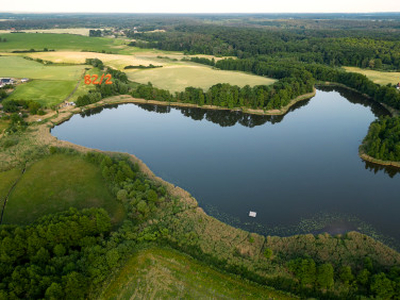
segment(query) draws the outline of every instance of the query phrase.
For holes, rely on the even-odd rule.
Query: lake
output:
[[[239,112],[217,111],[189,108],[173,108],[165,106],[126,104],[87,111],[54,128],[52,134],[62,140],[97,149],[132,153],[143,161],[158,176],[189,191],[207,213],[232,225],[263,234],[289,235],[298,233],[319,232],[341,233],[351,230],[357,230],[379,239],[397,248],[400,238],[400,203],[399,198],[400,176],[396,169],[382,167],[365,162],[358,155],[358,148],[366,134],[370,123],[379,116],[388,114],[385,109],[353,92],[336,88],[319,88],[315,97],[297,104],[284,116],[263,116],[249,115]],[[249,211],[257,212],[256,218],[249,217]]]

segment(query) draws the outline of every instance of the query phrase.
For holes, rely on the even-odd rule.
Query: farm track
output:
[[[1,213],[0,220],[0,225],[2,224],[3,218],[4,213],[8,199],[18,183],[21,179],[26,170],[25,167],[22,171],[20,176],[19,177],[11,187],[8,192],[4,200]]]
[[[62,102],[68,101],[74,94],[76,92],[79,87],[81,83],[83,78],[84,78],[84,75],[86,71],[87,70],[83,70],[80,80],[79,80],[74,89]]]

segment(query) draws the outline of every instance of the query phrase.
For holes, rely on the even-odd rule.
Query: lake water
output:
[[[143,160],[156,175],[189,191],[197,200],[207,213],[235,226],[265,234],[285,235],[310,232],[316,233],[321,232],[340,233],[355,229],[378,238],[394,246],[400,241],[400,202],[399,198],[400,176],[395,169],[379,167],[365,162],[358,157],[358,148],[366,134],[370,123],[378,116],[388,114],[383,108],[362,98],[357,94],[345,90],[324,88],[318,90],[316,96],[310,100],[299,103],[284,116],[253,116],[238,112],[216,111],[188,108],[174,108],[163,106],[128,104],[88,111],[54,128],[52,134],[62,140],[89,147],[110,151],[130,152]],[[249,210],[258,212],[256,218],[249,217]]]

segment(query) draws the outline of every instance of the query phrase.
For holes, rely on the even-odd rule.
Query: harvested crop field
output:
[[[389,83],[394,84],[396,84],[400,82],[400,72],[386,72],[373,70],[363,69],[355,67],[344,67],[347,71],[351,72],[360,73],[366,76],[371,80],[376,83],[381,85],[385,85]]]
[[[236,71],[229,71],[217,70],[207,66],[192,64],[184,64],[180,65],[172,66],[147,70],[133,71],[126,72],[130,80],[144,84],[150,82],[156,87],[169,90],[172,92],[179,91],[183,91],[187,86],[199,87],[205,89],[207,89],[213,85],[220,83],[228,83],[232,85],[237,85],[242,87],[246,85],[254,86],[257,85],[269,85],[275,82],[275,80],[265,77],[258,76]]]

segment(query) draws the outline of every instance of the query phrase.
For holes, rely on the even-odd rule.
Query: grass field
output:
[[[385,85],[389,83],[394,84],[396,84],[400,82],[400,72],[385,72],[372,70],[368,70],[355,67],[344,67],[347,71],[352,72],[360,73],[367,76],[369,79],[378,84]]]
[[[26,77],[31,79],[54,80],[68,80],[70,81],[79,79],[82,73],[82,71],[87,65],[67,66],[47,66],[37,62],[28,60],[22,57],[18,56],[0,56],[0,77],[11,77],[22,78]]]
[[[74,50],[78,51],[82,50],[95,51],[103,51],[101,50],[117,52],[126,46],[120,47],[126,42],[121,39],[116,39],[96,37],[90,37],[72,34],[33,33],[15,33],[13,34],[10,33],[6,34],[1,34],[2,38],[6,38],[8,42],[0,43],[0,51],[5,51],[10,52],[14,50],[28,50],[32,48],[36,50],[42,50],[45,48],[57,50]]]
[[[99,299],[272,299],[297,299],[271,289],[247,282],[242,279],[221,273],[197,261],[190,257],[173,250],[161,249],[151,249],[141,251],[130,259],[125,265],[117,277],[107,288]]]
[[[218,83],[229,83],[233,85],[243,86],[248,85],[252,86],[257,85],[268,85],[274,83],[275,80],[268,78],[235,71],[229,71],[215,70],[210,67],[194,64],[185,64],[154,69],[146,70],[132,71],[126,72],[130,80],[141,83],[146,84],[150,82],[156,87],[173,91],[183,91],[188,86],[198,87],[206,89]]]
[[[59,81],[37,80],[33,80],[33,81],[23,84],[17,86],[15,91],[6,99],[9,100],[33,100],[39,103],[44,107],[50,107],[54,105],[58,104],[64,100],[71,93],[75,87],[77,83],[76,81]]]
[[[95,207],[102,207],[106,209],[112,217],[114,222],[120,222],[124,217],[124,208],[113,197],[107,188],[99,167],[86,161],[81,156],[56,154],[45,158],[37,162],[27,169],[8,200],[4,216],[3,222],[7,224],[27,224],[32,222],[39,217],[48,214],[62,211],[72,207],[80,208]]]
[[[3,202],[13,184],[14,184],[21,174],[21,170],[17,168],[15,168],[8,171],[0,172],[0,214],[3,207]]]

